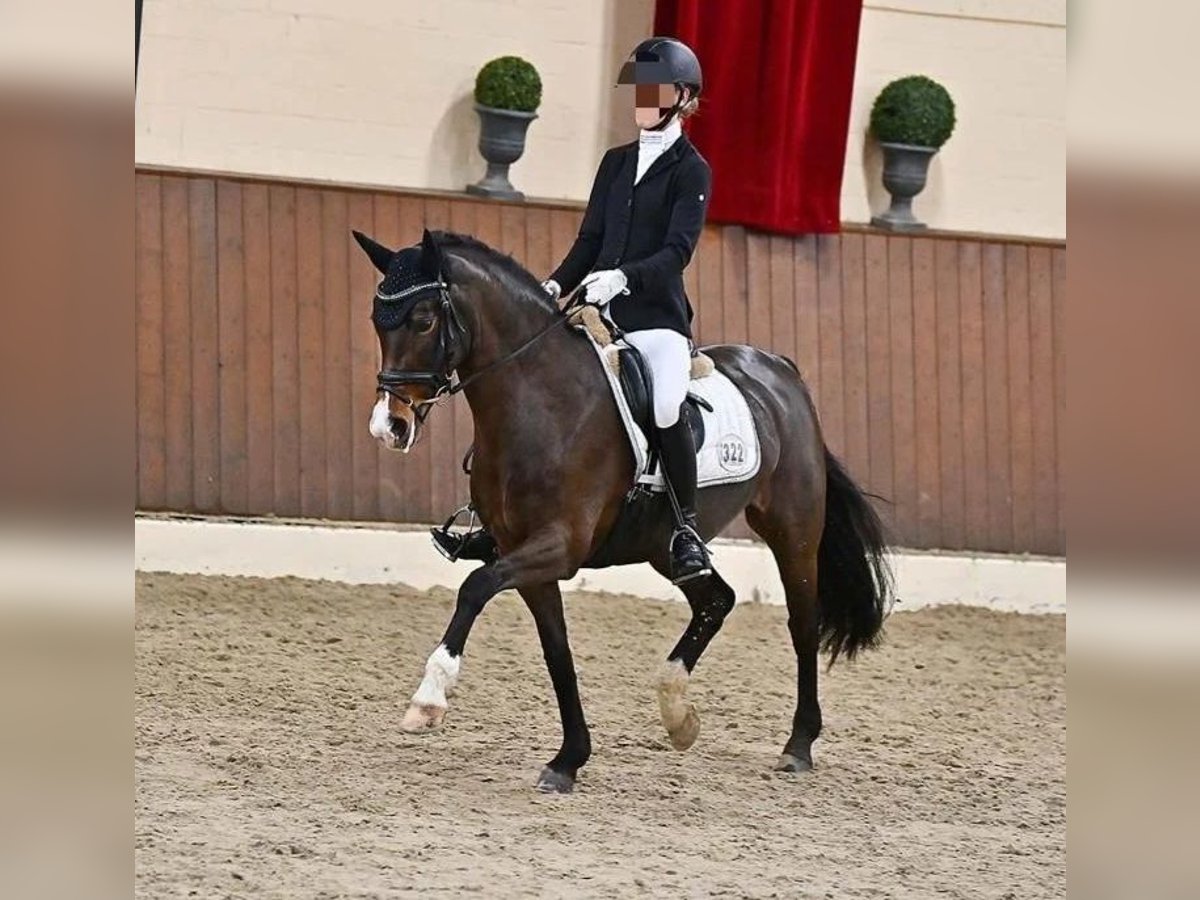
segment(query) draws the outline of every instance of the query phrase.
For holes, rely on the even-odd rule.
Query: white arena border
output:
[[[425,527],[285,520],[239,519],[146,514],[135,517],[135,566],[138,571],[270,577],[286,576],[360,584],[403,584],[422,591],[435,586],[457,588],[473,564],[448,562],[434,550]],[[971,555],[900,550],[893,557],[900,611],[942,604],[961,604],[1029,614],[1066,613],[1066,562],[1060,558],[998,555]],[[765,546],[749,540],[719,539],[712,542],[714,561],[741,601],[783,605],[783,595],[773,559]],[[569,590],[621,593],[650,598],[680,600],[682,595],[646,564],[582,571],[563,587]]]

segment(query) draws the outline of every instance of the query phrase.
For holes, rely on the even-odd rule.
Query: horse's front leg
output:
[[[591,753],[590,737],[579,696],[575,669],[569,644],[560,588],[556,581],[543,584],[517,588],[534,617],[546,662],[556,695],[563,729],[563,743],[558,753],[544,768],[536,784],[538,790],[549,793],[564,793],[572,791],[578,770],[586,763]]]
[[[525,541],[494,563],[482,566],[471,573],[460,586],[453,615],[442,640],[427,661],[424,676],[401,723],[401,730],[411,733],[432,731],[441,725],[448,707],[448,694],[458,680],[463,651],[472,626],[490,599],[502,590],[525,585],[543,585],[573,574],[578,565],[572,566],[568,558],[566,536],[557,530],[537,535]]]
[[[461,666],[461,659],[467,638],[476,619],[490,599],[505,587],[503,573],[498,570],[498,564],[489,564],[474,570],[460,586],[453,615],[442,640],[427,660],[424,676],[400,724],[401,730],[411,733],[422,733],[436,729],[441,725],[448,707],[447,695],[457,681]]]

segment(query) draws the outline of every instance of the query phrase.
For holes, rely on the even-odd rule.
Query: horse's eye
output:
[[[436,319],[432,317],[427,318],[417,318],[412,321],[412,327],[414,332],[419,333],[427,333],[431,331],[436,323]]]

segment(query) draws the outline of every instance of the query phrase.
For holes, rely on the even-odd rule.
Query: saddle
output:
[[[654,446],[657,429],[653,420],[653,386],[649,369],[641,353],[635,347],[621,346],[617,351],[619,381],[634,421]],[[689,391],[680,414],[689,425],[697,450],[704,445],[705,426],[699,411],[702,407],[712,413],[713,407],[708,401]]]

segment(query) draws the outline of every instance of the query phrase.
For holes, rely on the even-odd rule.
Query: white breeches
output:
[[[686,397],[690,380],[691,358],[689,340],[675,331],[667,329],[647,329],[624,334],[624,341],[639,350],[651,371],[655,424],[660,428],[666,428],[675,424],[679,418],[680,408]]]

